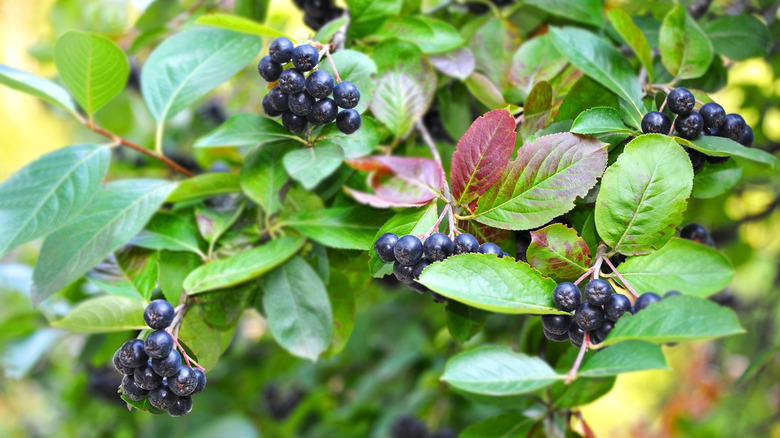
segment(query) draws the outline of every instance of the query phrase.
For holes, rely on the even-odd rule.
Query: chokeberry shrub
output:
[[[597,0],[441,2],[300,0],[279,19],[283,3],[245,0],[151,3],[123,25],[124,9],[98,14],[88,0],[72,0],[52,8],[54,39],[28,48],[52,78],[0,64],[0,84],[42,99],[48,116],[69,119],[75,143],[39,157],[0,184],[0,290],[22,282],[41,317],[11,299],[0,309],[0,347],[19,333],[30,337],[8,345],[9,374],[115,369],[114,378],[91,379],[84,403],[99,395],[136,410],[179,417],[187,415],[211,437],[258,428],[264,436],[339,437],[593,436],[594,423],[582,408],[607,393],[622,373],[668,369],[666,349],[677,348],[696,365],[683,385],[707,384],[710,392],[777,386],[759,372],[772,366],[772,337],[754,334],[777,309],[745,304],[737,289],[766,297],[777,272],[777,233],[776,110],[757,97],[777,81],[740,87],[740,93],[717,93],[731,74],[759,71],[749,62],[779,62],[771,40],[778,26],[768,2],[659,2],[625,1],[620,9]],[[73,430],[75,435],[138,435],[172,429],[167,419],[115,416],[112,404],[95,407],[106,430],[47,425],[30,436]],[[721,365],[691,342],[740,335],[719,384],[703,374]],[[60,344],[79,364],[52,368],[42,355]],[[766,397],[719,411],[776,413]],[[101,15],[103,22],[72,30],[75,17]],[[733,430],[769,437],[769,430],[753,424]],[[58,382],[35,386],[75,394],[78,390]],[[1,147],[24,149],[26,144],[11,134]],[[88,414],[48,415],[75,423]],[[653,423],[689,425],[696,422],[675,418]]]

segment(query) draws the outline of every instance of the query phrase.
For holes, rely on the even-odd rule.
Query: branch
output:
[[[459,232],[456,228],[455,224],[454,209],[455,203],[443,167],[441,156],[431,135],[420,118],[415,121],[415,126],[421,135],[424,142],[430,150],[434,160],[439,165],[442,170],[442,195],[450,207],[447,211],[448,215],[449,232],[449,236],[451,239],[455,237],[455,234],[459,234]]]

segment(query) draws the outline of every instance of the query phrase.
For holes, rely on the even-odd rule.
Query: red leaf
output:
[[[559,279],[572,280],[577,278],[586,272],[590,265],[590,250],[585,241],[577,234],[576,230],[561,224],[553,224],[539,230],[530,232],[532,240],[527,250],[527,259],[529,264],[544,274]]]
[[[351,190],[347,190],[357,201],[366,204],[379,208],[385,208],[393,206],[406,207],[423,205],[433,200],[441,189],[443,181],[443,173],[441,167],[435,162],[429,159],[385,156],[373,156],[354,160],[348,160],[347,164],[358,170],[371,172],[368,181],[375,194],[373,195]]]
[[[507,109],[497,109],[489,112],[475,120],[459,141],[452,158],[451,173],[452,192],[458,204],[464,205],[473,201],[486,191],[499,180],[511,157],[516,142],[515,121]]]

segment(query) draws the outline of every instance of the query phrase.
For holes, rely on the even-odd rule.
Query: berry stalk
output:
[[[583,341],[580,350],[576,359],[565,380],[565,384],[569,384],[576,379],[576,375],[579,368],[581,366],[584,355],[590,345],[589,334],[587,331],[584,334]]]
[[[606,256],[602,256],[601,259],[605,261],[612,271],[626,288],[630,292],[635,296],[633,297],[638,297],[639,295],[628,283],[617,270],[616,268]]]

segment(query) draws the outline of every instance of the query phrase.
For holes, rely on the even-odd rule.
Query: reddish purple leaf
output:
[[[490,188],[495,182],[499,180],[511,157],[516,142],[515,122],[508,110],[499,109],[488,112],[474,121],[470,127],[458,142],[452,159],[451,172],[452,193],[458,204],[465,205],[474,200]]]
[[[393,206],[406,207],[423,205],[433,200],[441,189],[443,181],[443,171],[437,163],[429,159],[385,156],[373,156],[354,160],[346,161],[350,166],[358,170],[371,172],[368,181],[375,193],[373,195],[351,190],[347,191],[359,202],[379,208],[385,208]]]
[[[530,265],[546,275],[563,280],[571,280],[577,278],[586,272],[590,265],[590,250],[586,242],[578,235],[576,231],[561,224],[553,224],[537,231],[531,231],[532,240],[527,250],[527,258]]]

